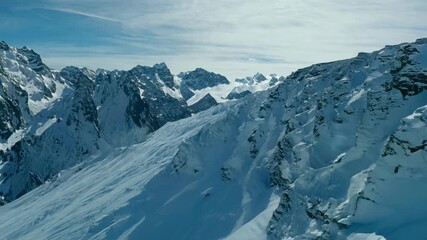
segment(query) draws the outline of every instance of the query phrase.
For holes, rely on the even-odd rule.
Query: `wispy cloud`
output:
[[[267,73],[272,72],[285,75],[296,69],[313,63],[330,61],[354,56],[361,51],[373,51],[387,44],[412,41],[426,33],[427,5],[426,0],[413,0],[409,2],[404,0],[360,0],[349,2],[338,0],[272,0],[268,1],[246,0],[158,0],[154,1],[142,0],[78,0],[40,0],[36,5],[41,8],[87,18],[87,22],[94,21],[105,21],[90,36],[72,44],[48,50],[47,46],[62,45],[55,41],[55,34],[50,35],[49,44],[40,47],[41,51],[47,52],[49,59],[58,61],[57,66],[75,63],[75,58],[80,57],[82,62],[86,62],[92,66],[100,62],[110,68],[130,67],[137,62],[141,64],[151,64],[162,61],[168,62],[171,67],[180,71],[202,66],[228,74],[232,77],[260,71]],[[60,59],[58,55],[51,52],[62,53],[67,57]],[[104,28],[103,34],[97,34],[100,28]],[[118,29],[113,29],[111,25],[118,25]],[[92,44],[81,44],[90,40]]]
[[[122,22],[118,20],[113,18],[107,17],[89,13],[76,10],[72,9],[62,8],[44,7],[41,8],[43,9],[61,12],[69,14],[79,15],[82,16],[96,19],[105,21],[109,21],[117,23],[121,23]]]

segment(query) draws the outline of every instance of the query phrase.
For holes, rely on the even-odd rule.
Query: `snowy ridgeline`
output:
[[[47,179],[41,186],[12,202],[0,207],[0,230],[4,239],[354,239],[424,239],[424,229],[427,224],[427,194],[424,190],[427,172],[427,40],[418,40],[414,43],[391,46],[370,54],[363,53],[352,59],[315,65],[297,71],[269,90],[247,95],[243,99],[206,107],[207,103],[219,102],[214,90],[207,98],[200,88],[201,83],[193,79],[206,73],[200,70],[185,77],[185,73],[171,78],[160,76],[166,72],[160,64],[151,68],[138,67],[128,72],[98,72],[94,83],[75,87],[85,78],[81,75],[78,81],[66,80],[64,84],[72,100],[67,100],[65,93],[54,103],[45,102],[59,113],[43,121],[40,114],[21,114],[24,127],[28,118],[41,120],[32,122],[31,128],[13,132],[4,146],[13,148],[23,138],[20,148],[39,146],[20,136],[33,135],[38,139],[46,134],[57,125],[70,130],[72,138],[88,141],[91,128],[99,133],[97,149],[87,149],[79,161],[59,166],[67,169]],[[108,120],[116,101],[126,116],[116,124],[132,120],[136,126],[130,129],[144,129],[150,133],[133,145],[129,142],[118,142],[114,145],[106,140],[118,135],[123,129],[111,130]],[[175,99],[189,117],[176,121],[152,113],[160,107],[156,103],[164,98],[161,92]],[[138,73],[160,79],[159,87],[142,87],[154,83],[143,80],[132,81]],[[196,106],[207,110],[194,114],[187,101],[196,96],[204,101]],[[90,111],[93,107],[64,111],[67,102],[93,105],[97,111]],[[263,76],[258,74],[251,78],[238,80],[240,84],[264,84]],[[12,160],[4,163],[2,172],[13,164],[33,164],[25,156],[15,163],[11,153]],[[180,92],[184,78],[193,80],[184,88],[194,94],[186,100]],[[126,102],[138,101],[145,100],[127,112]],[[99,87],[101,81],[116,84],[113,88]],[[224,81],[219,75],[211,75],[209,79]],[[88,136],[79,135],[83,125]],[[70,79],[63,71],[60,79]],[[160,121],[165,123],[156,127],[151,124]],[[34,166],[27,174],[34,177]],[[63,158],[57,158],[54,165],[62,162]],[[168,90],[152,93],[166,86]],[[136,138],[143,133],[133,132]],[[90,74],[82,73],[90,80]],[[157,98],[152,102],[145,99]]]

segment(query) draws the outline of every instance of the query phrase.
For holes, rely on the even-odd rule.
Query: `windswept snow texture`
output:
[[[168,239],[197,239],[205,238],[214,239],[227,236],[232,230],[237,229],[255,217],[265,227],[278,201],[268,184],[267,170],[257,168],[250,157],[244,158],[241,153],[234,151],[240,142],[233,138],[237,134],[244,138],[248,132],[244,128],[241,132],[236,128],[245,120],[240,111],[247,111],[248,106],[241,103],[224,105],[201,113],[197,117],[167,124],[156,132],[144,143],[130,147],[118,149],[106,155],[97,156],[85,166],[81,165],[62,173],[56,178],[17,200],[0,208],[0,227],[3,232],[2,237],[9,239]],[[265,236],[265,229],[257,230]],[[266,208],[271,209],[259,216]]]
[[[89,152],[80,164],[60,172],[39,187],[16,200],[0,208],[0,231],[4,239],[285,239],[423,239],[427,218],[425,183],[427,179],[427,39],[420,39],[414,43],[389,46],[377,52],[360,54],[352,59],[314,65],[297,71],[286,78],[274,80],[258,74],[243,81],[279,84],[269,90],[246,95],[243,99],[222,103],[184,119],[168,123],[146,135],[146,141],[141,143]],[[138,67],[132,70],[133,75],[123,72],[104,72],[102,80],[120,83],[119,78],[131,86],[147,84],[145,76],[161,89],[166,86],[176,94],[181,83],[179,77],[166,78],[167,82],[154,79],[163,74],[169,75],[162,64],[152,68]],[[43,132],[42,136],[55,125],[51,119],[34,125],[34,132]],[[137,100],[154,97],[148,88],[137,88],[131,95]],[[86,120],[88,129],[96,129],[97,123],[88,121],[83,108],[73,114],[79,122]],[[217,100],[211,92],[209,99]],[[15,140],[19,134],[11,134]]]

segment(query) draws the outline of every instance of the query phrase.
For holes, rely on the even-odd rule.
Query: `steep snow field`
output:
[[[231,182],[221,178],[222,155],[232,155],[238,158],[240,154],[233,153],[236,143],[232,138],[238,129],[232,129],[247,116],[242,112],[248,107],[233,103],[223,105],[199,114],[192,118],[167,124],[150,136],[146,142],[99,155],[84,164],[63,172],[58,177],[15,201],[0,208],[0,230],[4,239],[129,239],[167,239],[173,236],[174,239],[197,239],[204,238],[215,239],[226,236],[234,230],[244,227],[258,233],[253,239],[259,239],[261,233],[266,238],[265,228],[279,199],[274,195],[267,182],[267,172],[256,169],[249,161],[234,160],[234,164],[239,164],[241,169],[240,176],[244,181]],[[188,162],[179,169],[173,163],[181,163],[184,157]],[[198,151],[194,152],[193,148],[216,151],[202,153]],[[254,226],[244,226],[250,219],[254,222]],[[236,236],[246,236],[246,230],[241,233],[236,232]]]

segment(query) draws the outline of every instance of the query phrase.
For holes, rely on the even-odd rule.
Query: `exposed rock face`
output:
[[[422,69],[417,63],[416,57],[420,52],[415,46],[411,45],[406,45],[399,49],[394,56],[384,55],[381,59],[382,61],[386,61],[390,59],[391,56],[394,60],[394,64],[390,72],[393,77],[392,83],[387,85],[400,90],[403,96],[410,96],[418,94],[427,88],[427,72]]]
[[[0,90],[2,93],[0,97],[0,138],[2,142],[6,141],[14,132],[22,126],[24,120],[22,116],[21,109],[19,108],[19,104],[16,99],[10,98],[1,85]],[[27,96],[23,93],[24,100]]]
[[[271,79],[269,83],[269,86],[273,86],[277,84],[279,82],[283,82],[285,78],[283,77],[278,77],[274,74],[270,75],[271,77]]]
[[[190,116],[190,113],[185,102],[181,99],[175,98],[168,93],[176,89],[167,87],[173,83],[173,76],[164,64],[159,64],[152,67],[146,67],[138,66],[127,72],[123,71],[115,71],[99,74],[96,79],[97,84],[94,94],[94,98],[97,106],[99,106],[99,119],[102,136],[108,141],[115,145],[126,145],[129,140],[134,143],[144,140],[147,134],[159,128],[167,122],[173,121]],[[113,112],[117,114],[114,116],[110,115]]]
[[[50,70],[49,67],[44,64],[39,54],[38,54],[31,49],[28,48],[24,46],[23,48],[17,49],[18,54],[19,53],[26,58],[21,58],[24,64],[27,64],[29,68],[30,68],[37,73],[42,74],[50,74]]]
[[[195,95],[193,91],[189,89],[189,87],[184,85],[180,87],[180,92],[182,96],[185,100],[188,100]]]
[[[207,94],[200,100],[194,104],[190,106],[189,107],[191,112],[194,113],[195,113],[206,110],[218,104],[214,98],[209,94]]]
[[[267,79],[262,73],[258,73],[254,75],[254,80],[258,81],[256,82],[261,82],[267,80]]]
[[[244,97],[252,93],[248,90],[245,90],[245,91],[238,93],[235,91],[230,92],[227,96],[226,98],[231,100],[235,99],[239,99]]]
[[[254,76],[250,77],[243,78],[239,79],[236,79],[236,82],[244,83],[245,84],[249,84],[260,83],[267,80],[267,79],[263,74],[258,72]]]
[[[216,74],[212,72],[209,72],[201,68],[198,68],[193,71],[182,73],[181,72],[178,76],[182,78],[181,86],[186,86],[191,89],[195,90],[199,90],[204,88],[218,86],[216,85],[223,84],[229,84],[229,81],[223,76],[219,74]]]

